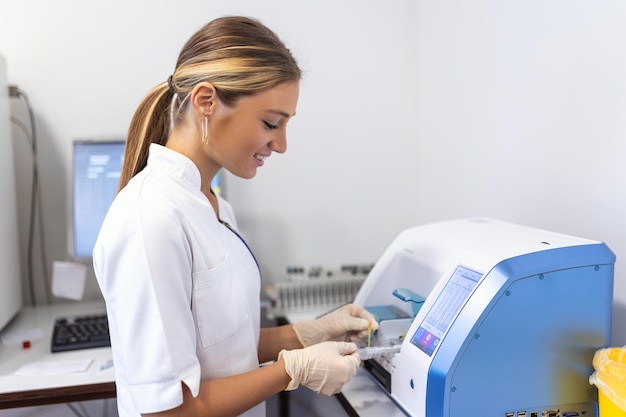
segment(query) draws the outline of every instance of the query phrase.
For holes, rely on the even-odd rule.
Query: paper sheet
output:
[[[55,296],[78,301],[82,300],[84,291],[87,271],[86,265],[68,262],[53,262],[52,285],[52,292]]]
[[[35,376],[54,375],[74,373],[87,371],[87,370],[93,361],[92,357],[87,359],[67,361],[34,362],[26,364],[19,368],[15,373],[16,375],[25,376]]]
[[[31,329],[27,329],[3,333],[0,338],[2,344],[7,345],[18,345],[25,341],[34,341],[40,339],[44,337],[43,331],[39,328],[33,328]]]

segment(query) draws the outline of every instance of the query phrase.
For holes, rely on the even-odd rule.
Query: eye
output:
[[[274,125],[266,121],[263,121],[263,122],[265,126],[268,130],[273,130],[278,128],[278,125]]]

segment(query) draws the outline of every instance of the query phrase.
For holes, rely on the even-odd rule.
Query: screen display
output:
[[[445,335],[449,327],[460,311],[481,278],[482,274],[462,266],[458,266],[452,275],[441,293],[411,339],[411,343],[416,346],[431,357]]]
[[[222,180],[223,173],[221,169],[215,176],[212,180],[211,185],[211,187],[216,195],[222,195],[223,197],[223,178]]]
[[[73,240],[73,257],[77,259],[84,258],[90,258],[101,226],[109,208],[116,195],[122,168],[125,144],[124,140],[114,141],[78,141],[73,142],[72,204]]]

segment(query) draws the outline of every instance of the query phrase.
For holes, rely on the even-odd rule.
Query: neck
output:
[[[210,187],[210,183],[209,183],[208,187],[208,191],[204,185],[203,185],[201,190],[206,196],[210,203],[213,208],[217,218],[219,219],[220,218],[219,213],[219,207],[217,198]]]

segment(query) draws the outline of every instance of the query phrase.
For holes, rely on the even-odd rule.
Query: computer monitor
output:
[[[106,214],[117,193],[124,155],[125,141],[121,139],[105,140],[77,139],[72,142],[71,209],[70,257],[75,261],[91,261],[93,248]]]

